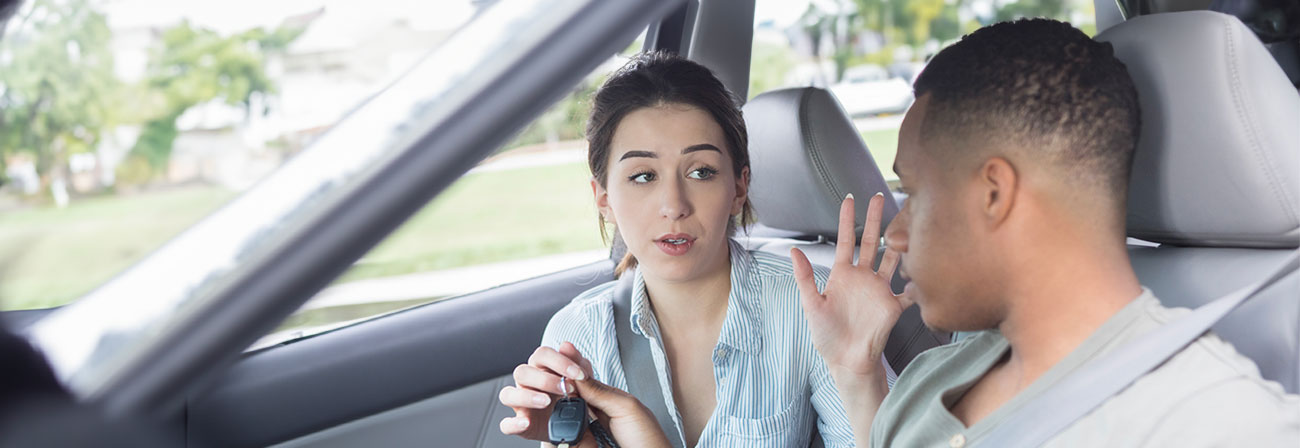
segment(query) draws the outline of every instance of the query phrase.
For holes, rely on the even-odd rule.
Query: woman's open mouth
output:
[[[655,240],[656,245],[665,253],[671,256],[680,256],[686,254],[691,248],[696,238],[686,234],[666,234]]]

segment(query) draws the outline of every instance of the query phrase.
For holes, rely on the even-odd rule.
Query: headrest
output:
[[[748,130],[751,165],[751,185],[749,194],[759,222],[765,226],[807,234],[833,237],[837,234],[838,214],[841,202],[848,192],[854,195],[859,230],[864,222],[869,198],[879,191],[885,195],[884,223],[892,219],[899,209],[880,171],[855,127],[835,98],[827,90],[816,88],[793,88],[766,92],[748,101],[743,110]]]
[[[1183,246],[1258,247],[1297,247],[1300,243],[1300,96],[1267,50],[1237,18],[1215,12],[1195,11],[1140,16],[1118,25],[1097,36],[1097,40],[1110,42],[1134,79],[1142,110],[1142,127],[1129,188],[1127,225],[1129,236],[1145,240]]]

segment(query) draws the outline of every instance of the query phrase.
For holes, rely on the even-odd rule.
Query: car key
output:
[[[548,435],[551,443],[560,448],[565,448],[576,445],[581,439],[587,426],[587,407],[585,401],[578,397],[569,397],[566,385],[566,379],[561,377],[561,389],[565,392],[565,396],[557,401],[548,422]]]

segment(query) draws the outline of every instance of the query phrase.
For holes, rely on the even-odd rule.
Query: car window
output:
[[[328,130],[359,103],[379,91],[469,20],[483,4],[468,0],[425,2],[405,0],[345,1],[333,0],[233,1],[162,0],[28,0],[0,41],[0,110],[0,310],[56,307],[73,301],[135,263],[272,172]]]
[[[508,143],[469,172],[355,264],[350,270],[288,318],[278,329],[252,346],[250,350],[309,336],[377,316],[607,259],[610,251],[600,235],[586,160],[585,125],[592,95],[607,76],[643,46],[640,38],[585,77],[569,94],[538,117]]]
[[[1048,17],[1069,21],[1089,35],[1096,34],[1093,0],[1026,0],[1010,1],[976,0],[955,2],[946,0],[912,0],[905,2],[870,0],[757,0],[749,92],[751,98],[764,92],[779,88],[812,86],[830,89],[853,120],[886,179],[897,182],[892,168],[902,116],[913,101],[911,84],[928,59],[949,43],[986,24],[1022,17]]]
[[[158,93],[175,86],[177,99],[193,99],[217,91],[219,98],[140,125],[144,130],[160,119],[176,129],[160,140],[138,139],[149,144],[189,139],[186,123],[199,125],[195,154],[225,156],[223,148],[270,135],[271,123],[309,127],[265,147],[302,147],[262,177],[241,174],[260,165],[253,152],[236,152],[237,158],[200,159],[180,173],[232,173],[233,200],[198,214],[207,216],[175,236],[147,236],[165,242],[142,259],[70,303],[67,298],[46,301],[68,303],[20,329],[44,353],[61,380],[82,398],[107,393],[127,372],[176,347],[165,342],[194,329],[230,325],[268,325],[276,300],[295,301],[337,276],[340,256],[350,261],[357,247],[370,247],[363,230],[388,235],[393,216],[406,219],[414,189],[423,188],[433,196],[507,139],[489,134],[496,128],[513,131],[581,78],[570,65],[537,66],[551,57],[596,69],[601,56],[619,52],[609,41],[587,52],[546,44],[615,32],[630,45],[642,21],[634,12],[653,9],[651,1],[619,6],[587,0],[507,0],[428,3],[394,0],[392,9],[381,0],[345,10],[339,26],[305,49],[304,61],[292,64],[253,57],[270,48],[311,35],[310,24],[290,34],[256,29],[239,35],[252,40],[229,44],[220,30],[203,28],[183,17],[178,28],[144,33],[165,40],[148,44],[150,79],[138,87],[165,106],[175,99]],[[76,64],[113,60],[88,48],[109,40],[107,15],[87,6],[111,4],[74,0],[36,0],[18,16],[45,24],[30,27],[31,37],[70,23],[99,33],[83,41],[56,40],[32,47],[7,47],[0,55],[17,61],[19,51],[52,52]],[[261,67],[268,80],[289,72],[290,65],[319,67],[321,72],[306,75],[305,101],[318,101],[332,89],[354,92],[356,102],[338,109],[338,116],[322,122],[318,107],[298,108],[311,114],[253,125],[250,116],[278,109],[282,86],[270,86],[250,68]],[[438,269],[565,252],[584,242],[523,250],[498,249],[495,255],[459,261],[388,261],[408,248],[398,243],[376,253],[344,281],[384,276],[411,267]],[[510,151],[465,176],[465,190],[502,191],[523,168],[537,167],[574,172],[568,158],[555,163],[542,154],[528,161]],[[64,220],[95,211],[110,217],[128,215],[144,220],[165,220],[167,208],[189,206],[187,197],[154,209],[136,210],[120,206],[106,213],[101,202],[67,213],[84,198],[55,187],[46,205],[37,197],[20,206],[36,211],[51,209]],[[450,212],[428,216],[443,239],[473,241],[467,232],[491,228],[493,216],[483,217],[451,198],[441,202]],[[446,28],[445,35],[418,37],[430,50],[375,55],[388,46],[402,48],[410,34],[389,35],[406,24],[423,23],[412,15],[435,18],[420,26]],[[68,139],[90,133],[76,127],[55,139],[49,157],[33,155],[37,171],[51,158],[55,170],[69,171],[58,156],[88,151]],[[173,164],[167,163],[162,175],[136,186],[142,194],[211,184],[203,180],[170,182]],[[214,353],[253,334],[182,340]],[[632,26],[581,33],[603,13]],[[38,87],[33,108],[11,110],[42,112],[57,105]],[[61,269],[75,271],[90,260],[58,252]],[[543,143],[561,143],[558,125],[538,127]],[[323,20],[333,2],[289,22]],[[369,40],[340,34],[354,26],[380,34]],[[212,129],[204,126],[232,115],[244,121]],[[161,153],[174,158],[181,151],[169,150],[141,154],[143,164]],[[37,194],[46,189],[58,175],[40,175]],[[17,92],[22,77],[14,77],[0,94]],[[490,112],[509,105],[515,98],[516,115]],[[132,86],[113,84],[95,92],[126,91]],[[366,20],[375,10],[397,19]],[[93,98],[77,97],[83,109],[93,109]],[[535,143],[526,130],[516,146]],[[30,43],[37,39],[23,35],[7,42]],[[361,80],[375,82],[376,90],[366,93]],[[534,66],[536,77],[514,76]],[[115,187],[99,193],[111,199],[119,193]],[[184,43],[177,54],[165,50],[176,42]],[[35,255],[12,258],[19,262],[42,259]],[[263,86],[263,93],[250,93],[249,85]],[[486,202],[476,192],[468,203]],[[28,142],[8,135],[5,143]],[[459,250],[450,245],[437,249],[450,253]],[[395,189],[407,195],[385,195]]]

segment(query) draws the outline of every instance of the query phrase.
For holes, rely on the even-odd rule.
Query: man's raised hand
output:
[[[901,313],[909,304],[891,291],[890,282],[901,256],[891,249],[886,249],[878,269],[873,269],[872,262],[879,247],[884,196],[877,194],[870,199],[863,235],[860,259],[854,262],[855,232],[854,199],[850,194],[841,205],[835,255],[830,274],[823,291],[818,291],[811,264],[802,251],[792,248],[790,254],[805,316],[809,323],[814,344],[830,369],[857,375],[884,375],[880,359],[890,332]]]

